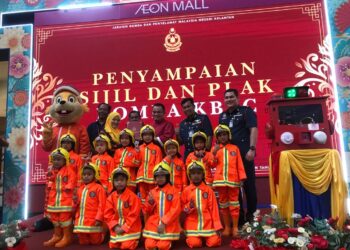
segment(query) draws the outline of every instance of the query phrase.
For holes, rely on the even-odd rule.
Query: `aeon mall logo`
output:
[[[141,4],[140,6],[135,13],[135,15],[142,14],[154,14],[165,13],[178,12],[192,10],[198,10],[209,9],[209,5],[206,5],[206,0],[186,0],[188,1],[167,2],[163,2],[148,4]]]

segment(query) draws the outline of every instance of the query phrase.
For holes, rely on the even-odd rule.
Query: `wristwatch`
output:
[[[256,149],[256,147],[254,146],[250,146],[250,150],[251,150],[255,151]]]

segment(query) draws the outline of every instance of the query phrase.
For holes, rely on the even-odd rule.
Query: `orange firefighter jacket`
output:
[[[141,202],[137,195],[132,192],[128,187],[122,194],[118,194],[117,191],[113,191],[108,197],[106,202],[106,206],[104,215],[105,221],[109,228],[111,233],[110,240],[111,243],[115,243],[120,242],[139,239],[141,235],[141,220],[140,216],[141,210]],[[124,230],[124,234],[118,235],[114,232],[114,227],[118,225]]]
[[[93,156],[92,159],[92,163],[96,164],[98,166],[100,173],[100,181],[107,192],[109,185],[109,179],[110,175],[114,168],[114,161],[112,157],[106,152],[104,154],[100,155],[98,154]]]
[[[46,176],[47,180],[45,188],[45,195],[44,212],[44,216],[48,215],[47,214],[47,209],[48,203],[50,192],[51,187],[52,185],[51,183],[54,179],[53,175],[54,175],[53,169],[51,163],[49,163],[49,164]]]
[[[180,198],[178,190],[168,183],[163,188],[157,187],[153,188],[147,198],[147,200],[143,206],[143,212],[148,214],[149,216],[144,228],[143,233],[144,238],[151,238],[159,240],[178,240],[180,236],[180,231],[179,216],[181,212]],[[160,234],[156,231],[161,221],[165,226],[165,232],[162,234]],[[149,203],[150,197],[153,197],[155,203],[151,204]]]
[[[130,174],[130,180],[128,184],[129,186],[133,186],[136,187],[136,182],[137,170],[140,165],[141,161],[141,159],[140,152],[137,152],[133,147],[129,146],[124,148],[120,148],[116,150],[114,156],[114,160],[115,168],[120,166],[120,165],[128,170]]]
[[[59,139],[62,135],[67,134],[69,133],[74,135],[76,139],[76,142],[74,151],[79,154],[88,154],[90,151],[90,144],[88,134],[86,128],[82,125],[78,123],[75,124],[65,125],[54,127],[53,128],[53,133],[51,137],[52,138],[43,138],[42,144],[42,148],[46,151],[50,152],[59,147]]]
[[[236,145],[230,144],[226,144],[225,146],[220,144],[220,148],[217,152],[215,156],[216,168],[213,184],[214,187],[217,186],[240,187],[240,181],[241,181],[246,179],[246,175],[240,153],[239,149]],[[214,146],[212,150],[213,152]]]
[[[136,182],[139,183],[143,182],[146,183],[152,184],[154,183],[153,176],[153,170],[156,165],[161,162],[162,158],[162,152],[159,146],[158,146],[152,142],[148,144],[143,144],[140,146],[141,164],[138,170]]]
[[[72,150],[69,153],[70,162],[69,163],[69,167],[71,167],[75,173],[77,178],[77,186],[79,187],[81,183],[81,174],[82,163],[83,165],[81,156],[77,154]]]
[[[181,198],[182,208],[186,215],[184,223],[184,227],[185,233],[187,237],[209,237],[215,235],[217,231],[222,229],[222,225],[220,221],[220,218],[218,206],[216,199],[215,194],[211,187],[210,187],[203,182],[198,186],[196,186],[191,183],[188,187],[186,187],[182,193]]]
[[[76,176],[73,170],[65,164],[61,169],[57,170],[58,169],[52,169],[52,174],[48,182],[48,187],[49,191],[48,200],[47,212],[57,213],[62,212],[68,212],[72,211],[73,207],[73,193],[76,186]]]
[[[76,214],[75,219],[74,233],[95,233],[104,231],[102,226],[95,226],[96,221],[103,222],[104,218],[104,213],[106,198],[106,193],[104,189],[100,183],[93,182],[86,185],[82,183],[77,193],[78,199]]]
[[[210,185],[213,183],[213,178],[212,171],[211,169],[215,167],[215,160],[214,155],[210,152],[205,152],[205,154],[203,158],[200,158],[196,156],[194,152],[192,152],[187,156],[186,161],[186,166],[187,166],[193,161],[198,161],[202,162],[205,168],[206,174],[205,182]]]
[[[187,179],[186,168],[184,162],[179,157],[175,156],[172,160],[170,157],[166,157],[162,160],[166,162],[167,162],[169,166],[170,166],[172,171],[171,174],[171,181],[174,187],[180,191],[181,192],[187,185]]]

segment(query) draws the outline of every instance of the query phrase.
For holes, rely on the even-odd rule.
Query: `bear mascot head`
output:
[[[79,124],[80,119],[84,113],[88,112],[88,107],[83,103],[78,90],[70,86],[64,85],[66,86],[61,86],[54,91],[53,95],[52,104],[48,107],[46,111],[52,118],[53,122],[45,123],[44,125],[42,146],[45,151],[50,152],[59,147],[59,136],[68,133],[73,134],[77,140],[74,151],[79,154],[88,154],[90,151],[90,144],[86,128],[83,125]],[[54,122],[57,126],[53,126]]]
[[[57,124],[70,124],[77,123],[85,112],[88,112],[88,107],[84,104],[82,104],[82,100],[80,96],[78,91],[72,87],[68,86],[62,86],[54,91],[53,96],[52,105],[47,108],[47,112]]]

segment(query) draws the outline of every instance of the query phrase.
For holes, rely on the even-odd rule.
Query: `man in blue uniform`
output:
[[[209,119],[207,115],[195,113],[195,107],[193,98],[186,98],[181,100],[181,105],[184,113],[186,117],[180,124],[180,129],[177,135],[177,139],[180,143],[180,144],[185,146],[184,161],[185,161],[189,153],[194,150],[192,143],[192,137],[195,132],[201,131],[206,134],[208,138],[206,147],[209,151],[211,147],[212,138],[213,134],[212,126]]]
[[[224,100],[227,110],[220,114],[218,123],[226,125],[230,128],[232,136],[231,142],[239,147],[243,162],[247,177],[243,186],[245,192],[247,203],[247,213],[244,215],[242,196],[239,196],[240,206],[240,222],[253,220],[253,214],[256,210],[257,206],[257,198],[255,180],[255,173],[254,158],[256,153],[257,131],[257,118],[255,112],[249,107],[239,105],[238,92],[236,89],[226,89],[224,96]]]
[[[88,133],[91,146],[91,151],[94,152],[95,152],[93,144],[93,142],[98,135],[102,132],[104,131],[104,127],[108,116],[111,111],[111,107],[109,104],[105,103],[100,103],[97,109],[98,117],[97,121],[90,123],[88,127],[87,126],[87,131]]]

